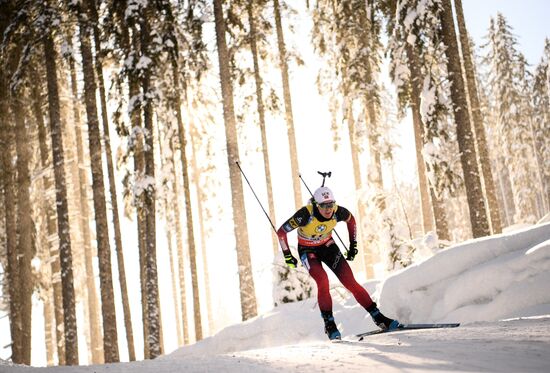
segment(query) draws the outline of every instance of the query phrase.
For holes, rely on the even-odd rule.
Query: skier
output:
[[[287,233],[298,228],[298,252],[302,263],[316,282],[318,290],[318,303],[325,326],[325,332],[330,340],[340,339],[341,335],[335,323],[332,311],[332,299],[330,294],[328,277],[321,263],[325,263],[335,274],[339,280],[353,295],[359,304],[367,310],[377,326],[384,330],[393,330],[399,326],[399,322],[383,315],[366,290],[355,279],[352,271],[346,260],[352,261],[358,252],[356,238],[356,225],[354,217],[346,208],[336,205],[332,191],[327,187],[322,186],[316,190],[306,206],[301,208],[278,229],[277,234],[284,256],[286,264],[291,268],[296,268],[297,260],[292,254],[288,246]],[[349,248],[346,253],[344,261],[342,253],[332,238],[332,231],[339,221],[346,221],[349,237]]]

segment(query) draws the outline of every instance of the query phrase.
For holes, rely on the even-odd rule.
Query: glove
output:
[[[296,268],[297,263],[297,259],[290,253],[284,255],[285,261],[288,267],[291,268]]]
[[[346,260],[351,261],[353,261],[358,252],[357,247],[357,242],[351,241],[353,242],[350,242],[349,248],[346,253]]]

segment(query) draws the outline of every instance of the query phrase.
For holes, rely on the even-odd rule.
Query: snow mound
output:
[[[380,300],[380,305],[384,313],[396,317],[402,322],[442,322],[456,321],[464,323],[479,321],[494,321],[504,318],[550,313],[550,293],[547,288],[550,281],[550,224],[547,223],[519,231],[472,240],[443,250],[429,259],[408,268],[387,278],[382,285]]]

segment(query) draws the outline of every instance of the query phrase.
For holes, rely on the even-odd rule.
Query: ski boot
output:
[[[374,301],[373,304],[366,309],[371,316],[375,324],[381,329],[385,331],[390,331],[394,330],[398,328],[400,324],[397,320],[391,319],[382,314],[378,308],[376,303]]]
[[[341,334],[336,326],[332,312],[328,311],[330,312],[321,312],[321,314],[323,318],[325,326],[325,332],[330,340],[340,340],[341,338]]]

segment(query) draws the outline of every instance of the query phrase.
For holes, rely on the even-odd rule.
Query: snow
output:
[[[14,366],[0,360],[0,373],[38,372],[144,372],[216,371],[231,372],[320,372],[339,371],[418,372],[422,371],[449,372],[495,371],[502,372],[537,372],[550,371],[550,265],[550,222],[514,231],[469,241],[444,249],[427,259],[393,274],[382,281],[369,281],[365,285],[386,315],[399,318],[403,322],[462,322],[460,328],[404,331],[367,337],[363,342],[354,341],[354,334],[375,328],[365,311],[339,287],[333,289],[335,318],[344,337],[344,342],[330,343],[323,334],[321,320],[315,299],[282,305],[253,319],[226,328],[214,336],[152,361],[146,361],[95,366],[35,368]]]

